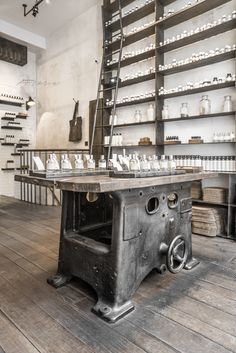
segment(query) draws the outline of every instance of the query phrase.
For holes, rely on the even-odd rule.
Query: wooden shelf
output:
[[[187,64],[179,66],[174,67],[170,69],[163,70],[156,72],[159,74],[165,76],[185,71],[208,65],[213,64],[231,59],[235,58],[235,56],[236,50],[231,50],[233,51],[223,53],[221,54],[210,57],[200,60]]]
[[[236,25],[236,19],[232,19],[232,20],[225,22],[200,32],[194,34],[171,43],[161,46],[157,47],[157,52],[161,53],[165,53],[194,43],[211,37],[216,35],[221,34],[230,30],[235,29]]]
[[[129,102],[126,102],[117,104],[117,108],[120,107],[128,106],[133,105],[140,104],[144,103],[151,102],[155,101],[155,97],[150,97],[142,99]],[[113,107],[108,107],[111,108]]]
[[[150,145],[130,145],[114,146],[110,146],[113,148],[131,148],[146,147],[156,147],[156,145],[154,144]],[[106,148],[110,147],[105,145],[102,147]]]
[[[0,99],[0,104],[2,104],[14,106],[20,107],[25,103],[11,102]]]
[[[155,79],[155,73],[152,73],[145,75],[137,77],[138,78],[131,79],[124,81],[123,80],[119,86],[119,88],[120,88],[131,85],[144,82],[147,81]]]
[[[2,117],[1,120],[8,121],[14,121],[15,119],[15,117]]]
[[[141,7],[135,11],[126,16],[122,17],[122,23],[123,27],[127,26],[143,18],[144,17],[149,15],[155,12],[155,1]],[[120,20],[118,20],[106,27],[105,28],[106,30],[115,31],[119,30],[120,28]]]
[[[26,147],[29,146],[29,142],[28,144],[24,143],[8,143],[4,142],[0,144],[3,146],[16,146],[18,148],[22,147]]]
[[[156,144],[159,146],[177,146],[175,145],[180,146],[189,145],[193,146],[198,145],[215,144],[219,145],[220,144],[235,144],[236,142],[234,141],[224,141],[222,142],[211,142],[195,143],[181,143],[181,142],[177,144],[170,144],[166,143],[160,144]]]
[[[155,56],[155,49],[151,49],[151,50],[145,52],[128,58],[121,61],[121,67],[124,67],[138,62],[141,61],[148,59]],[[116,68],[118,64],[116,63],[113,64],[109,66],[106,66],[106,70],[112,70]]]
[[[119,7],[119,3],[117,0],[113,2],[110,4],[111,5],[107,7],[107,10],[111,12],[115,12],[118,11]],[[121,2],[122,8],[123,8],[129,5],[130,4],[136,0],[122,0]]]
[[[203,0],[193,5],[179,11],[165,18],[157,23],[157,26],[163,29],[167,29],[187,21],[202,14],[218,7],[232,0]]]
[[[126,36],[123,44],[123,48],[129,45],[138,41],[154,34],[155,34],[155,24],[152,24],[147,27],[141,30]],[[108,50],[113,51],[118,50],[120,46],[120,40],[118,40],[112,43],[107,46]]]
[[[28,115],[16,115],[16,118],[19,119],[27,119]]]
[[[235,85],[235,81],[229,81],[231,82],[226,82],[219,84],[214,84],[203,87],[195,88],[194,89],[177,92],[172,93],[163,95],[158,95],[159,98],[167,99],[176,97],[200,93],[202,92],[206,92],[208,91],[221,89],[229,87],[234,87]]]
[[[167,6],[175,2],[177,0],[159,0],[159,1],[162,5],[163,6]]]
[[[22,130],[22,127],[18,126],[2,126],[1,129],[17,130]]]
[[[180,121],[191,120],[203,119],[207,118],[211,118],[227,116],[234,116],[236,113],[235,111],[231,111],[233,112],[225,112],[215,113],[204,115],[199,115],[184,117],[181,118],[181,117],[171,119],[161,119],[157,121],[159,122],[164,122],[164,123]]]
[[[15,152],[17,153],[11,153],[11,156],[20,156],[22,154],[19,152]]]
[[[227,207],[230,205],[226,203],[223,203],[209,202],[205,201],[196,199],[192,199],[192,202],[197,203],[203,204],[214,205],[218,206]]]
[[[16,169],[14,168],[1,168],[2,171],[14,171]]]
[[[156,121],[145,121],[143,122],[132,123],[122,124],[118,124],[113,126],[113,128],[123,128],[136,126],[151,125],[155,124]],[[112,126],[110,125],[101,125],[99,126],[99,125],[95,127],[97,128],[109,128]]]

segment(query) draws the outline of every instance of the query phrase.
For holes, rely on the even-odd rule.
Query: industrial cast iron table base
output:
[[[80,278],[92,286],[97,293],[98,299],[93,311],[108,322],[114,322],[134,309],[131,298],[144,278],[154,269],[162,273],[168,268],[171,272],[176,273],[184,268],[189,270],[199,263],[192,256],[191,225],[191,217],[190,178],[182,176],[175,184],[174,179],[169,184],[154,182],[146,186],[142,181],[137,184],[127,181],[133,185],[122,190],[115,190],[118,188],[109,177],[103,177],[104,181],[103,188],[107,190],[103,192],[102,187],[98,190],[97,186],[86,188],[86,181],[81,181],[79,186],[74,180],[67,183],[59,181],[58,185],[63,191],[63,199],[58,274],[48,279],[48,283],[56,287],[62,286],[69,282],[73,276]],[[192,177],[191,181],[197,179]],[[187,180],[181,182],[182,178]]]

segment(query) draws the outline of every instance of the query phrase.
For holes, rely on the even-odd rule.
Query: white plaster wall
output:
[[[28,52],[28,64],[22,67],[4,62],[0,60],[0,92],[3,93],[22,96],[27,100],[29,96],[36,100],[36,86],[34,82],[32,85],[23,84],[21,80],[36,80],[36,59],[35,54]],[[13,196],[19,197],[19,184],[14,182],[14,172],[8,171],[9,172],[3,171],[1,169],[6,167],[6,160],[15,160],[14,166],[19,168],[19,157],[10,155],[14,152],[14,147],[10,146],[2,146],[0,145],[0,195]],[[26,120],[22,119],[18,120],[23,128],[23,131],[11,130],[5,130],[1,129],[1,137],[8,135],[14,135],[16,141],[22,138],[30,139],[30,147],[35,148],[36,128],[36,110],[34,106],[28,111],[29,116]],[[0,118],[4,115],[6,111],[17,112],[24,111],[26,107],[16,107],[1,104],[0,107]],[[6,125],[7,122],[0,120],[2,125]]]
[[[96,6],[92,7],[66,26],[52,35],[48,40],[48,50],[38,59],[38,80],[48,82],[45,86],[39,86],[38,93],[39,104],[38,108],[39,116],[37,135],[37,147],[84,147],[84,141],[88,139],[88,104],[90,99],[95,99],[97,87],[97,69],[94,59],[101,57],[102,37],[101,15],[100,8],[101,1],[98,0]],[[207,142],[211,139],[213,131],[222,131],[235,130],[235,120],[231,117],[226,117],[187,122],[171,123],[165,124],[165,135],[178,135],[184,143],[191,135],[201,135]],[[194,81],[235,72],[235,63],[233,59],[225,62],[165,77],[165,87],[170,88],[190,81]],[[165,55],[165,62],[171,62],[173,58],[183,59],[195,52],[208,50],[235,43],[235,31],[230,31],[219,36],[208,39],[171,52]],[[166,38],[180,33],[184,30],[189,30],[220,17],[224,14],[230,14],[235,6],[233,0],[216,9],[170,29],[166,30]],[[169,146],[165,148],[166,154],[199,154],[231,155],[235,153],[235,146],[228,144],[223,145]],[[83,117],[83,141],[79,144],[72,144],[68,142],[68,129],[73,110],[72,97],[80,99],[80,112]],[[155,143],[155,129],[153,125],[143,126],[114,130],[123,134],[123,142],[137,144],[140,137],[149,136]],[[190,107],[190,115],[198,114],[201,94],[170,99],[165,102],[169,105],[171,118],[179,116],[179,110],[182,102],[188,102]],[[118,123],[130,122],[134,121],[134,113],[136,109],[140,110],[145,121],[148,104],[142,104],[118,109]],[[126,87],[119,90],[119,97],[142,93],[154,90],[154,80]],[[221,110],[224,95],[231,94],[235,101],[235,92],[233,88],[229,88],[222,90],[209,92],[209,96],[212,102],[212,112],[216,112]],[[153,58],[143,62],[131,65],[121,69],[121,77],[126,74],[142,70],[155,64]],[[154,35],[124,48],[124,52],[140,49],[154,42]],[[155,18],[153,14],[125,28],[125,34],[133,27],[141,25]],[[188,0],[178,0],[167,8],[174,8],[178,11]],[[128,9],[143,1],[138,0],[124,9]],[[152,148],[145,149],[145,153],[150,154],[154,152]]]
[[[38,94],[38,115],[37,138],[37,147],[42,148],[84,148],[89,135],[89,101],[96,98],[98,74],[102,52],[102,34],[101,5],[102,1],[94,0],[95,5],[91,7],[52,35],[47,40],[47,45],[48,49],[39,56],[37,62]],[[69,120],[72,120],[74,105],[73,98],[78,99],[80,103],[79,112],[83,119],[83,140],[79,143],[72,143],[68,141],[69,131]],[[99,59],[99,67],[94,61]]]

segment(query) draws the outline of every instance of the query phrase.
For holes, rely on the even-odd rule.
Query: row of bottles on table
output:
[[[175,155],[174,158],[177,167],[202,167],[204,171],[212,171],[227,172],[231,172],[236,171],[236,167],[235,156],[210,156],[190,155]]]
[[[203,95],[200,102],[199,109],[199,114],[202,115],[211,114],[211,101],[208,97],[208,95]],[[225,113],[234,111],[233,110],[233,104],[232,99],[230,95],[228,95],[224,97],[223,106],[222,112],[226,112]],[[189,107],[188,103],[183,103],[181,104],[180,113],[180,117],[188,117],[189,115]],[[164,105],[163,107],[162,114],[162,119],[169,119],[169,110],[168,105]]]
[[[101,156],[97,165],[98,169],[110,169],[136,171],[142,171],[146,172],[151,171],[168,171],[170,172],[176,170],[176,162],[172,156],[164,156],[166,155],[158,156],[154,155],[152,156],[140,155],[136,154],[126,156],[124,152],[122,155],[113,154],[108,166],[103,154]],[[67,154],[63,154],[59,162],[55,154],[50,154],[48,159],[46,163],[46,169],[49,170],[71,170],[73,169],[71,161]],[[76,154],[74,157],[74,169],[79,170],[96,170],[96,163],[92,155],[88,155]]]

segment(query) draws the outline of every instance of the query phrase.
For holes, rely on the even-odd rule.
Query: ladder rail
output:
[[[95,136],[96,125],[98,113],[98,108],[100,100],[100,96],[101,90],[100,91],[101,86],[103,73],[104,57],[104,51],[103,54],[102,60],[100,73],[99,80],[97,95],[96,102],[95,112],[94,116],[93,127],[91,140],[90,149],[90,155],[94,154],[93,153],[94,138]]]
[[[114,102],[112,111],[112,115],[110,131],[109,145],[108,147],[107,164],[110,158],[112,145],[114,126],[114,116],[116,115],[117,105],[118,92],[119,86],[119,82],[121,65],[122,53],[124,36],[123,29],[122,17],[122,13],[121,0],[119,0],[119,7],[120,25],[121,35],[120,46],[120,50],[118,60],[117,77],[115,90],[114,95]]]

